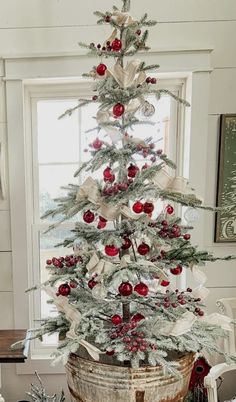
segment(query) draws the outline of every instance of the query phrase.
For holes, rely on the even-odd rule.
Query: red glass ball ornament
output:
[[[134,178],[139,171],[139,170],[138,166],[131,164],[130,165],[128,168],[128,177]]]
[[[140,295],[143,296],[147,296],[148,292],[149,294],[149,289],[147,285],[144,283],[141,282],[139,283],[136,285],[135,284],[134,291],[136,292]]]
[[[112,316],[111,319],[112,323],[115,325],[120,325],[122,322],[122,317],[120,315],[116,314]]]
[[[137,201],[132,205],[134,206],[132,208],[134,212],[138,214],[143,212],[143,210],[144,206],[142,202],[138,201]]]
[[[113,177],[112,169],[109,167],[107,167],[103,172],[103,174],[104,180],[108,180],[111,179],[112,175]]]
[[[97,283],[94,279],[90,279],[88,282],[88,287],[92,290],[94,287],[95,285],[96,287]]]
[[[94,213],[89,210],[87,210],[83,215],[83,220],[87,223],[92,223],[94,221],[95,217]]]
[[[140,313],[137,313],[133,315],[131,319],[131,321],[139,322],[140,321],[146,318]]]
[[[124,296],[128,296],[132,294],[133,290],[133,285],[128,282],[124,282],[119,286],[118,290],[120,294],[120,295]]]
[[[69,285],[66,282],[65,284],[61,284],[58,289],[58,291],[59,295],[66,296],[67,296],[71,293],[71,289]]]
[[[108,67],[104,64],[102,63],[98,65],[96,69],[97,74],[100,76],[104,76],[106,72],[107,68]]]
[[[149,245],[143,242],[138,246],[137,250],[140,255],[147,255],[145,254],[149,253],[150,249]]]
[[[116,38],[112,41],[111,46],[112,50],[115,51],[120,51],[122,47],[122,43],[121,40],[120,40],[117,38]]]
[[[106,353],[106,355],[111,356],[113,356],[115,352],[114,350],[107,350]]]
[[[174,212],[174,208],[170,205],[169,204],[166,208],[167,215],[168,214],[172,214]]]
[[[183,238],[186,240],[189,240],[191,237],[191,235],[189,234],[184,234]]]
[[[162,280],[160,284],[161,286],[165,287],[169,286],[170,282],[166,280]]]
[[[51,265],[52,264],[52,260],[48,259],[46,262],[47,265]]]
[[[103,218],[105,217],[99,216],[99,220],[102,222],[105,222],[106,224],[107,220],[108,219]]]
[[[123,243],[121,248],[124,250],[126,250],[130,248],[132,244],[131,240],[129,239],[131,238],[126,237],[123,239]]]
[[[97,138],[93,141],[92,145],[94,149],[98,150],[102,147],[103,143],[99,138]]]
[[[174,275],[179,275],[181,274],[183,269],[181,265],[177,265],[175,268],[171,269],[170,268],[170,272]]]
[[[118,103],[114,105],[113,108],[113,113],[114,117],[121,117],[123,114],[125,110],[125,108],[123,104],[119,103]]]
[[[113,245],[106,245],[105,248],[105,252],[107,255],[112,257],[118,255],[119,251],[119,248],[118,248]]]
[[[154,207],[153,203],[149,202],[145,202],[143,206],[143,212],[147,214],[149,214],[153,212],[154,208]]]
[[[98,229],[102,229],[106,227],[106,222],[99,221],[97,227]]]

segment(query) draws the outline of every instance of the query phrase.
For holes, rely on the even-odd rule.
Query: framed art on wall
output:
[[[236,114],[227,114],[221,115],[220,126],[219,156],[218,169],[217,198],[217,206],[222,208],[222,210],[216,213],[215,234],[215,242],[236,242]]]

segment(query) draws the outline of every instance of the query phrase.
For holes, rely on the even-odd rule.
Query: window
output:
[[[33,250],[30,256],[29,266],[31,270],[30,275],[32,284],[47,280],[47,273],[45,269],[45,261],[53,256],[57,257],[72,253],[71,249],[53,248],[56,244],[60,243],[65,237],[70,236],[70,230],[73,226],[73,221],[63,223],[55,230],[48,233],[44,233],[51,221],[41,219],[42,214],[48,209],[55,206],[54,198],[64,195],[65,191],[61,190],[61,186],[65,186],[69,183],[80,183],[78,178],[74,178],[73,174],[78,168],[90,155],[86,151],[98,132],[85,133],[89,129],[96,126],[96,121],[92,118],[96,115],[97,107],[96,103],[76,110],[69,118],[57,119],[64,111],[77,105],[79,97],[92,97],[91,88],[88,82],[82,80],[73,84],[68,83],[54,84],[48,82],[44,84],[30,85],[26,87],[26,149],[28,149],[26,165],[27,174],[28,214],[28,248]],[[139,117],[147,121],[146,125],[136,126],[134,135],[144,139],[152,136],[158,148],[162,149],[173,160],[177,162],[181,140],[181,115],[179,105],[167,94],[158,101],[153,97],[147,100],[155,107],[155,112],[152,117],[146,117],[141,111]],[[55,313],[51,305],[47,303],[47,298],[44,292],[36,292],[30,295],[32,302],[30,314],[31,327],[36,326],[35,321]],[[35,341],[31,352],[33,356],[40,356],[49,355],[57,342],[57,336],[45,337],[43,343]],[[161,79],[159,83],[160,87],[169,89],[178,96],[183,96],[184,86],[184,80],[167,80]],[[152,120],[156,123],[153,127],[147,123]]]

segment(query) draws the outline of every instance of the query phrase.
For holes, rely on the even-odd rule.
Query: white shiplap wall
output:
[[[236,113],[236,0],[147,0],[143,2],[139,0],[133,0],[132,13],[138,17],[147,11],[153,19],[157,19],[159,23],[150,33],[150,45],[157,50],[208,48],[214,49],[212,53],[212,63],[214,70],[210,77],[209,128],[207,143],[207,149],[209,161],[209,169],[206,173],[206,190],[204,196],[206,202],[213,203],[215,198],[219,117],[221,113]],[[77,0],[10,0],[6,1],[0,0],[1,9],[0,18],[0,57],[6,57],[65,54],[79,54],[78,41],[103,41],[108,33],[107,27],[97,27],[92,12],[96,9],[110,9],[111,0],[89,0],[85,2]],[[13,328],[13,301],[11,263],[11,248],[9,208],[9,201],[0,201],[0,225],[1,229],[0,244],[0,328]],[[236,267],[235,263],[228,264],[219,263],[209,266],[208,274],[209,278],[208,285],[212,288],[209,306],[213,310],[216,298],[236,295]],[[2,371],[3,393],[8,402],[24,399],[24,391],[28,389],[33,376],[16,376],[14,365],[3,365]],[[203,243],[211,250],[221,255],[236,252],[236,246],[227,247],[213,244],[213,217],[208,213],[205,219],[205,230],[203,236]],[[4,84],[0,79],[0,140],[7,143]],[[66,389],[65,377],[52,375],[43,378],[49,389],[52,393],[63,385]],[[0,75],[4,76],[4,72],[0,69]],[[194,151],[201,152],[201,148]]]

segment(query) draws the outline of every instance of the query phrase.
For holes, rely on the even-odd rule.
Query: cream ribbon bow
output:
[[[96,274],[100,275],[104,274],[109,273],[116,268],[115,265],[110,262],[103,259],[99,259],[99,258],[96,253],[94,253],[91,258],[89,262],[87,263],[86,267],[90,275],[91,274]]]
[[[67,320],[71,323],[70,330],[66,333],[66,337],[72,339],[77,339],[78,337],[75,331],[76,326],[80,323],[81,319],[81,313],[74,307],[69,303],[67,297],[61,296],[55,296],[55,293],[52,288],[48,287],[44,287],[43,290],[51,297],[59,312],[63,312]],[[99,354],[102,354],[103,352],[88,342],[84,340],[78,340],[78,343],[86,348],[91,357],[95,360],[99,360]]]
[[[134,60],[127,63],[127,64],[125,68],[124,68],[117,62],[114,67],[113,69],[108,69],[109,72],[117,82],[118,83],[120,87],[125,89],[133,85],[139,85],[143,83],[146,79],[146,75],[144,71],[137,72],[141,63],[140,60]]]
[[[115,11],[113,14],[113,18],[115,21],[119,26],[123,25],[127,26],[135,23],[136,22],[129,13],[125,12],[123,12]]]

